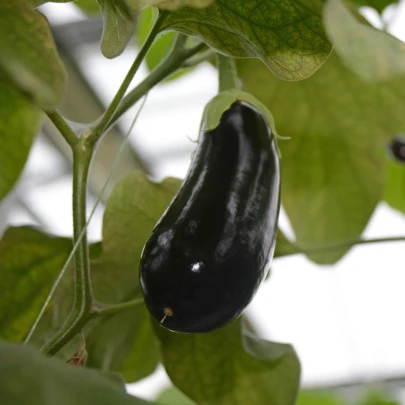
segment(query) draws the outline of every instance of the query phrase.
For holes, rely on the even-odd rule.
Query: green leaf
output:
[[[266,106],[249,93],[248,93],[234,89],[223,91],[216,95],[205,107],[202,121],[203,129],[207,131],[210,131],[216,128],[219,124],[223,115],[231,106],[235,102],[239,100],[245,101],[247,102],[259,110],[265,117],[271,129],[272,134],[277,137],[278,135],[275,125],[274,118],[272,114]]]
[[[321,392],[309,391],[303,391],[299,393],[298,399],[296,405],[346,405],[346,402],[342,400],[339,396],[334,393],[330,392],[325,392],[319,391]]]
[[[21,173],[28,157],[41,116],[41,112],[30,104],[15,88],[6,82],[0,72],[0,174],[0,201],[11,190]]]
[[[391,161],[387,161],[387,181],[386,185],[385,190],[384,200],[393,208],[404,213],[405,213],[405,165]]]
[[[99,14],[101,10],[100,11],[100,6],[98,5],[97,0],[76,0],[74,4],[86,13],[91,15],[94,14]]]
[[[239,74],[246,88],[272,111],[279,133],[292,139],[278,142],[281,150],[282,202],[296,236],[297,245],[304,249],[339,243],[359,238],[376,206],[383,196],[385,179],[383,153],[387,140],[404,128],[403,113],[405,106],[405,77],[382,83],[365,83],[343,66],[333,54],[320,70],[308,80],[293,83],[283,81],[273,76],[260,61],[238,61]],[[333,263],[343,256],[345,250],[331,252],[311,254],[310,258],[319,263]]]
[[[299,249],[295,246],[296,245],[289,240],[288,240],[284,233],[279,229],[277,235],[275,252],[274,253],[274,258],[279,257],[297,254],[298,253],[300,253]]]
[[[33,228],[22,226],[8,229],[3,236],[0,245],[0,283],[2,290],[0,305],[0,339],[15,341],[19,341],[23,339],[32,325],[53,283],[72,248],[72,243],[70,239],[53,237]]]
[[[48,2],[59,3],[65,3],[70,2],[75,0],[29,0],[33,7],[37,7]],[[93,0],[95,1],[97,0]]]
[[[147,405],[151,403],[127,394],[118,386],[100,373],[93,370],[84,369],[67,365],[55,359],[46,358],[30,348],[22,348],[16,345],[0,343],[0,381],[1,391],[0,396],[2,404],[13,405],[31,405],[34,399],[36,403],[43,405],[65,404],[86,405],[109,405],[113,404],[126,405]]]
[[[73,259],[66,271],[64,275],[59,282],[50,302],[45,311],[30,340],[30,344],[40,349],[60,328],[65,322],[72,308],[74,295]],[[56,357],[65,361],[71,358],[74,352],[83,345],[82,336],[77,335],[56,354]],[[94,260],[99,257],[102,251],[101,242],[90,244],[89,249],[90,259]],[[94,326],[98,324],[95,322],[89,322],[83,330],[85,339],[89,331]],[[55,275],[55,281],[62,268],[62,264]],[[69,255],[73,245],[73,241],[71,239],[70,244]],[[67,258],[61,263],[65,265]],[[44,296],[42,303],[46,300]],[[49,293],[51,288],[46,291]]]
[[[167,372],[173,383],[187,395],[201,405],[224,405],[236,403],[254,405],[294,405],[298,390],[300,373],[300,365],[294,350],[290,345],[265,341],[248,334],[242,334],[240,328],[240,319],[227,326],[213,332],[202,334],[179,334],[170,332],[157,325],[157,332],[161,340],[164,363]]]
[[[324,18],[326,30],[331,41],[335,45],[334,49],[344,64],[361,78],[368,81],[385,80],[405,73],[405,44],[401,41],[387,33],[376,29],[359,21],[351,12],[341,0],[328,0],[325,6]]]
[[[103,372],[102,375],[106,378],[108,379],[118,387],[124,392],[126,392],[126,384],[124,379],[122,375],[118,373],[112,372]]]
[[[196,405],[196,403],[183,394],[180,390],[175,387],[169,387],[161,392],[158,396],[155,401],[157,405]]]
[[[387,7],[392,4],[397,4],[399,0],[348,0],[349,2],[359,6],[366,6],[371,7],[375,9],[381,14],[383,10]]]
[[[115,187],[108,201],[103,222],[103,253],[100,258],[92,263],[92,271],[93,287],[96,299],[105,303],[119,303],[138,297],[140,293],[138,268],[142,249],[154,226],[169,204],[180,184],[179,180],[170,178],[158,183],[151,182],[141,173],[134,173],[121,180]],[[144,305],[129,311],[107,319],[100,319],[88,334],[88,363],[94,366],[121,372],[124,376],[127,382],[133,382],[153,372],[159,360],[158,344],[150,323],[148,314]]]
[[[312,75],[326,60],[331,51],[331,45],[328,40],[322,22],[322,1],[304,0],[289,0],[266,2],[259,0],[218,0],[206,9],[184,8],[171,12],[164,22],[163,27],[177,30],[188,34],[197,35],[210,46],[222,53],[236,57],[254,57],[259,58],[279,77],[288,80],[300,80]]]
[[[83,11],[89,14],[93,14],[100,13],[100,8],[97,2],[97,0],[30,0],[31,4],[35,7],[37,7],[45,3],[51,2],[56,3],[63,3],[74,2],[74,5],[78,7]]]
[[[384,392],[374,390],[370,392],[368,392],[368,393],[365,397],[360,403],[362,405],[400,405],[400,402],[394,400],[391,395]]]
[[[57,53],[48,22],[42,14],[32,9],[29,0],[13,0],[12,2],[6,1],[0,2],[0,69],[17,87],[30,96],[37,105],[44,108],[51,108],[59,102],[63,94],[65,74],[62,64]]]
[[[132,36],[135,28],[135,21],[130,9],[129,9],[124,0],[97,0],[101,9],[103,20],[103,32],[101,42],[101,50],[104,56],[108,58],[114,58],[120,55],[124,50],[128,42]]]
[[[104,371],[115,370],[120,372],[124,377],[127,382],[135,382],[153,373],[160,359],[159,352],[159,347],[150,323],[150,317],[146,309],[143,305],[133,309],[120,313],[110,317],[103,317],[95,321],[91,324],[88,332],[86,330],[86,345],[88,356],[86,363],[88,367],[100,369]]]
[[[150,6],[156,6],[162,9],[171,10],[175,10],[182,7],[188,6],[198,8],[202,8],[206,7],[211,4],[215,0],[126,0],[126,1],[130,7],[137,11],[138,11],[145,7]]]

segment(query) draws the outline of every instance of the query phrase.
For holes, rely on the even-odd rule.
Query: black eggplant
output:
[[[140,282],[147,307],[154,318],[170,330],[191,333],[207,332],[223,326],[240,315],[252,299],[268,269],[274,251],[279,210],[280,176],[278,156],[273,135],[263,114],[246,102],[236,101],[222,116],[218,127],[211,131],[205,131],[202,125],[199,141],[188,173],[177,194],[153,230],[143,250],[140,265]]]

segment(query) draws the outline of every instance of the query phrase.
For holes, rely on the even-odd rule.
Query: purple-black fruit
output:
[[[280,175],[277,149],[268,123],[263,114],[246,102],[236,101],[222,116],[219,125],[213,131],[206,131],[203,125],[189,171],[177,194],[153,230],[143,250],[140,266],[140,281],[147,308],[155,319],[170,330],[191,333],[208,332],[224,325],[238,317],[251,301],[265,275],[274,252],[279,211]]]

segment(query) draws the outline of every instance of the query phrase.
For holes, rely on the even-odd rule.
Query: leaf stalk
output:
[[[217,66],[219,73],[219,92],[230,90],[240,90],[240,83],[238,78],[237,71],[234,59],[221,54],[217,53]]]

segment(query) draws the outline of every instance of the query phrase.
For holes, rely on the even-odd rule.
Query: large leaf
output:
[[[17,227],[7,229],[0,244],[0,282],[2,294],[0,300],[0,339],[15,341],[22,340],[32,325],[53,283],[71,250],[72,244],[69,239],[52,237],[30,227]]]
[[[97,0],[100,6],[103,18],[103,32],[101,42],[101,50],[104,56],[108,58],[113,58],[120,55],[122,53],[133,34],[135,27],[135,21],[131,11],[124,0]]]
[[[165,20],[163,26],[190,34],[198,35],[213,48],[225,54],[237,57],[258,57],[278,76],[287,80],[300,80],[312,75],[326,60],[331,50],[331,46],[324,31],[322,20],[322,11],[323,1],[317,0],[289,0],[265,2],[260,0],[217,0],[206,9],[184,8],[172,12]]]
[[[56,51],[49,25],[45,17],[40,13],[33,9],[29,0],[17,0],[9,1],[1,0],[0,5],[0,68],[15,85],[30,96],[36,104],[44,108],[50,108],[59,102],[63,94],[64,84],[64,70]]]
[[[361,78],[368,81],[379,80],[384,80],[405,73],[405,44],[396,38],[387,33],[365,24],[357,19],[346,6],[342,0],[328,0],[325,9],[324,19],[327,32],[331,42],[335,45],[334,49],[344,64]]]
[[[108,58],[114,58],[120,55],[124,50],[128,42],[132,36],[135,28],[135,19],[134,15],[128,6],[125,0],[81,0],[74,3],[84,11],[90,14],[98,13],[100,9],[103,17],[103,32],[101,42],[101,50],[104,56]],[[29,0],[33,6],[38,6],[49,1],[61,3],[73,1],[74,0]]]
[[[399,0],[349,0],[349,2],[355,4],[359,6],[366,6],[371,7],[375,9],[380,13],[387,7],[392,4],[397,4]]]
[[[95,321],[90,325],[86,333],[87,367],[96,368],[106,371],[119,371],[124,377],[127,382],[135,382],[153,373],[159,361],[159,349],[158,344],[151,327],[149,314],[143,305],[109,317],[103,317]]]
[[[300,374],[300,367],[298,359],[291,345],[270,342],[262,340],[247,334],[242,334],[240,328],[240,320],[225,327],[210,333],[202,334],[178,334],[170,332],[158,326],[158,334],[161,340],[164,363],[166,370],[173,383],[187,395],[201,405],[227,405],[236,403],[254,405],[294,405],[298,390]]]
[[[35,7],[37,7],[43,4],[48,2],[59,3],[65,3],[72,2],[74,1],[74,5],[78,7],[83,11],[89,14],[93,14],[98,13],[100,12],[100,8],[96,0],[30,0],[31,4]]]
[[[65,322],[73,306],[74,294],[73,262],[71,262],[64,275],[59,282],[57,287],[48,306],[34,332],[29,343],[39,348],[43,346],[50,338]],[[71,357],[74,351],[78,349],[82,343],[82,337],[78,335],[55,355],[60,359],[67,360]],[[102,251],[101,242],[90,244],[89,249],[90,259],[94,260],[99,257]],[[84,333],[86,337],[88,330],[95,323],[91,322],[86,326]],[[56,274],[58,275],[62,267],[61,265]],[[70,240],[71,250],[74,242]],[[62,263],[65,265],[66,261]]]
[[[65,3],[70,2],[75,0],[29,0],[33,7],[37,7],[43,4],[48,2],[59,3]],[[95,1],[97,0],[93,0]]]
[[[10,405],[30,405],[34,403],[44,405],[52,405],[56,404],[65,405],[109,405],[113,404],[126,405],[146,405],[150,403],[127,394],[116,384],[95,371],[69,366],[55,359],[46,358],[34,350],[4,343],[0,343],[0,387],[0,403]]]
[[[279,229],[277,235],[275,252],[274,253],[274,258],[279,257],[285,256],[292,255],[299,253],[299,249],[295,246],[295,244],[288,239],[283,232]]]
[[[314,391],[304,391],[299,394],[296,405],[348,405],[343,399],[336,394],[332,392],[326,392],[328,391],[322,392],[323,391],[318,392]]]
[[[0,174],[0,200],[11,190],[20,175],[29,154],[39,122],[41,114],[39,110],[35,108],[14,88],[6,82],[0,72]]]
[[[405,213],[405,164],[391,161],[387,161],[387,181],[386,185],[384,198],[387,203],[393,208],[404,213]]]
[[[91,15],[100,13],[100,8],[97,2],[97,0],[76,0],[74,4],[86,13]]]
[[[157,405],[196,405],[196,403],[184,395],[185,394],[175,387],[172,386],[162,391],[158,396],[155,401]]]
[[[202,8],[206,7],[215,0],[125,0],[133,9],[137,11],[145,7],[150,6],[156,6],[162,9],[171,10],[175,10],[182,7],[187,6],[198,8]]]
[[[94,292],[97,300],[106,303],[117,303],[138,297],[140,293],[138,269],[142,248],[154,226],[168,205],[178,188],[180,180],[170,178],[158,184],[150,181],[142,173],[134,173],[121,180],[114,189],[109,199],[104,216],[103,227],[103,255],[92,264],[92,275]],[[133,382],[151,373],[157,365],[159,357],[157,342],[145,307],[143,306],[107,319],[100,319],[88,334],[88,358],[89,364],[103,369],[121,371],[128,382]]]
[[[304,248],[317,247],[357,239],[361,234],[376,206],[383,196],[385,178],[383,153],[387,140],[404,128],[403,112],[405,107],[405,81],[404,77],[384,83],[367,84],[347,70],[333,54],[322,68],[310,78],[304,81],[291,83],[280,80],[273,75],[258,61],[238,61],[239,72],[245,88],[266,104],[273,114],[279,133],[292,139],[278,141],[281,149],[282,202],[295,232],[298,246]],[[344,255],[344,250],[313,255],[309,257],[320,263],[332,263]]]

